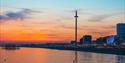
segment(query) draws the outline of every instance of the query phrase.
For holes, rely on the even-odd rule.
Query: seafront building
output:
[[[117,26],[117,30],[116,28],[117,32],[117,37],[119,41],[120,39],[120,42],[125,42],[125,23],[118,23]]]
[[[92,46],[93,42],[95,44],[102,45],[115,46],[123,46],[121,45],[125,46],[125,23],[118,23],[116,26],[116,35],[113,35],[102,37],[97,38],[95,41],[92,41],[92,36],[90,35],[85,35],[82,37],[81,38],[79,44],[83,45],[87,44],[91,44]],[[74,42],[72,41],[72,43],[76,43]]]
[[[91,44],[92,40],[92,36],[90,35],[87,35],[83,36],[80,40],[80,44]]]

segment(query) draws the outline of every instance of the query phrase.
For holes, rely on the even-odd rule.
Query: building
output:
[[[80,40],[80,44],[91,44],[92,40],[92,36],[90,35],[87,35],[83,36]]]
[[[77,46],[78,43],[75,41],[71,41],[71,43],[73,47]]]
[[[117,26],[117,38],[122,42],[124,42],[125,40],[125,23],[118,23]]]
[[[107,42],[107,38],[108,36],[104,37],[101,37],[97,38],[95,42],[98,44],[102,44],[107,43],[106,40]]]
[[[115,41],[115,35],[110,35],[112,36],[108,36],[106,39],[107,44],[113,44]]]

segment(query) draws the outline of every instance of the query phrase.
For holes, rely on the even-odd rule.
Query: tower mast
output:
[[[77,46],[77,17],[78,19],[77,9],[75,12],[75,17],[74,15],[75,19],[75,40]]]
[[[77,47],[77,20],[78,16],[77,13],[77,9],[75,12],[75,17],[74,15],[75,19],[75,43],[76,41],[75,46],[75,59],[74,63],[78,63],[77,50],[76,51]]]

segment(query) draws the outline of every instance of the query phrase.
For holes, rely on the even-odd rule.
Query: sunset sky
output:
[[[95,39],[98,37],[111,35],[115,35],[116,33],[115,28],[116,24],[121,22],[125,22],[125,0],[0,0],[0,41],[11,41],[16,42],[20,41],[29,42],[69,42],[74,39],[74,10],[78,9],[78,16],[79,14],[78,23],[78,39],[79,39],[84,35],[92,35],[94,40]]]

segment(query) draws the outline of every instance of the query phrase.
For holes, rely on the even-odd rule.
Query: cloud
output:
[[[99,22],[100,21],[101,22],[106,19],[110,17],[122,14],[124,14],[124,12],[119,12],[117,13],[112,13],[108,14],[98,15],[93,16],[89,19],[88,20],[88,21],[95,22]]]
[[[96,31],[92,31],[89,33],[95,34],[104,35],[106,33],[104,32],[100,32],[98,31],[94,32]]]
[[[75,29],[75,27],[74,26],[62,25],[61,24],[60,28],[71,30]],[[78,29],[79,30],[83,30],[86,29],[81,26],[78,26],[77,30]],[[87,28],[86,28],[87,30],[89,29]]]
[[[104,26],[100,28],[107,29],[115,29],[117,27],[114,25],[110,25],[108,26]]]
[[[26,9],[24,8],[19,11],[17,12],[11,12],[13,11],[8,12],[4,13],[6,14],[0,15],[0,20],[15,20],[22,19],[20,20],[27,18],[32,14],[30,13],[36,12],[38,11],[34,11],[30,9]]]
[[[6,16],[2,15],[0,15],[0,20],[3,20],[7,18]]]

